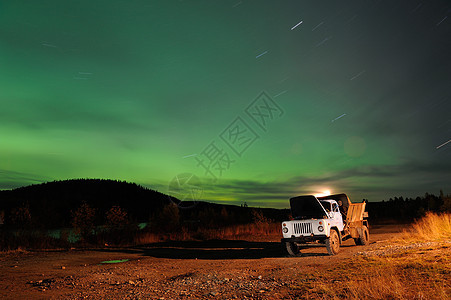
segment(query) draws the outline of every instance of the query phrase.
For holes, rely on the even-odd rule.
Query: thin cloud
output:
[[[271,181],[229,180],[220,180],[216,183],[204,185],[205,190],[210,192],[212,198],[234,198],[238,203],[242,202],[257,203],[266,206],[270,203],[285,203],[289,197],[300,194],[309,194],[318,192],[318,186],[330,187],[340,189],[332,192],[344,192],[357,202],[364,198],[374,201],[387,200],[391,197],[398,196],[413,197],[421,195],[426,192],[437,192],[441,188],[451,188],[445,179],[450,177],[451,164],[429,164],[425,162],[418,162],[412,161],[399,165],[374,165],[358,167],[336,171],[315,177],[295,176],[283,181]],[[427,180],[430,174],[443,174],[443,182],[431,182]]]
[[[52,180],[51,178],[34,174],[21,172],[17,172],[8,170],[0,169],[0,189],[13,189],[28,185],[46,182]]]

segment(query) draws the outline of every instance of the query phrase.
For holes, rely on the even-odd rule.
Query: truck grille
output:
[[[294,223],[294,234],[299,234],[312,233],[312,227],[311,223]]]

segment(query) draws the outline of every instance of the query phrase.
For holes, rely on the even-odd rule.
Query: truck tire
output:
[[[326,247],[329,255],[334,255],[338,254],[340,247],[340,239],[338,234],[336,230],[332,229],[330,232],[330,234],[329,238],[326,239]]]
[[[367,227],[365,226],[361,227],[363,228],[358,228],[359,236],[359,238],[354,238],[355,244],[358,245],[368,245],[369,243],[369,231]]]
[[[285,242],[286,249],[289,255],[292,256],[298,256],[300,253],[300,249],[298,245],[293,242]]]

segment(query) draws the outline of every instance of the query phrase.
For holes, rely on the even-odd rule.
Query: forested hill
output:
[[[74,180],[57,181],[23,187],[17,189],[0,191],[0,221],[4,221],[3,228],[13,226],[13,228],[52,228],[71,227],[72,213],[82,206],[85,201],[95,212],[95,223],[99,225],[104,224],[106,213],[114,206],[118,206],[127,213],[130,223],[146,222],[160,214],[164,207],[172,203],[179,203],[179,200],[154,190],[148,189],[134,183],[128,183],[123,181],[96,179],[72,179]],[[401,197],[380,202],[369,202],[367,208],[370,221],[374,223],[385,221],[395,221],[409,222],[424,215],[427,211],[438,212],[451,212],[451,197],[441,192],[439,197],[429,194],[414,199]],[[189,209],[181,209],[177,214],[180,218],[180,222],[196,222],[200,220],[212,223],[219,222],[220,215],[227,214],[229,224],[246,224],[253,220],[252,208],[204,202],[198,202]],[[289,209],[259,208],[258,210],[268,219],[276,221],[288,220]]]
[[[0,191],[0,210],[3,210],[7,215],[13,208],[28,206],[30,212],[32,212],[33,224],[41,224],[45,227],[51,227],[70,226],[71,212],[79,207],[83,201],[84,201],[101,213],[106,211],[114,205],[118,205],[139,221],[148,220],[150,214],[168,204],[171,200],[169,196],[153,190],[145,188],[134,183],[130,183],[112,180],[90,179],[76,179],[72,180],[57,181],[23,187],[17,189],[11,190]]]

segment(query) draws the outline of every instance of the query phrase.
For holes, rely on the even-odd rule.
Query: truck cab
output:
[[[321,205],[323,206],[326,211],[328,215],[328,222],[330,222],[331,226],[331,227],[335,227],[342,231],[344,226],[343,221],[342,213],[340,212],[338,203],[334,200],[320,200]]]
[[[299,196],[290,199],[290,203],[292,214],[294,220],[283,222],[283,226],[282,230],[284,238],[293,240],[302,243],[300,242],[322,241],[329,237],[331,228],[336,228],[339,232],[343,231],[343,220],[338,208],[338,203],[334,200],[322,200],[321,202],[314,196],[308,195],[310,196]]]

